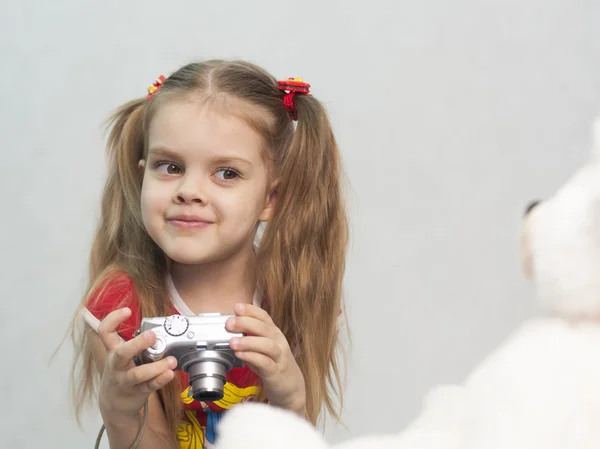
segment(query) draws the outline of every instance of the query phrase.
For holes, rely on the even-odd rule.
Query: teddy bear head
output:
[[[525,273],[533,282],[543,309],[550,314],[562,316],[569,319],[600,319],[600,118],[595,121],[593,129],[592,159],[580,169],[559,189],[548,199],[531,204],[527,209],[522,231],[521,248]]]

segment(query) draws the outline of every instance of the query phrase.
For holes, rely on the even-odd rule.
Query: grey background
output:
[[[533,296],[520,271],[516,238],[524,205],[532,198],[547,196],[587,159],[590,121],[599,111],[600,6],[597,2],[567,0],[343,1],[81,1],[30,1],[4,2],[0,16],[1,101],[0,106],[1,191],[0,280],[3,313],[0,328],[2,345],[0,446],[8,448],[92,448],[99,421],[95,411],[86,415],[84,433],[76,428],[68,406],[68,372],[72,354],[69,342],[50,365],[48,359],[61,340],[85,286],[88,252],[97,217],[104,172],[102,121],[117,104],[141,95],[158,74],[167,74],[192,59],[241,57],[262,65],[278,77],[302,76],[313,85],[313,93],[327,105],[339,140],[350,185],[348,191],[353,235],[345,284],[353,338],[344,421],[349,430],[328,424],[325,434],[333,442],[355,435],[400,430],[417,412],[423,394],[436,383],[457,382],[516,325],[535,311]]]

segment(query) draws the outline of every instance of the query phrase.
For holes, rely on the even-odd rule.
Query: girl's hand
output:
[[[155,332],[147,331],[125,343],[117,333],[118,326],[128,318],[131,313],[129,307],[111,312],[100,324],[98,333],[107,352],[102,376],[99,389],[99,406],[104,419],[117,420],[137,417],[140,410],[151,394],[161,388],[172,380],[177,361],[174,357],[168,357],[157,362],[136,366],[133,360],[135,356],[154,344],[156,337]]]
[[[252,370],[261,378],[269,403],[293,411],[304,416],[306,400],[305,381],[301,371],[292,354],[288,343],[285,337],[278,327],[274,324],[270,316],[261,308],[248,304],[236,304],[235,309],[236,317],[229,319],[226,323],[227,331],[249,334],[243,337],[235,337],[230,340],[230,345],[239,359],[247,363]]]

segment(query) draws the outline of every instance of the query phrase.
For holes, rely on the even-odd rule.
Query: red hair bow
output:
[[[285,109],[287,110],[289,115],[292,120],[297,120],[297,114],[294,103],[294,94],[310,95],[310,84],[304,82],[302,78],[295,77],[291,77],[284,80],[278,81],[278,89],[286,93],[283,100]]]
[[[160,75],[153,84],[148,87],[148,94],[146,98],[147,100],[151,98],[156,92],[158,92],[164,83],[166,79],[163,75]]]

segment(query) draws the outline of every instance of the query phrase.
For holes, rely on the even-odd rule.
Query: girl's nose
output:
[[[191,179],[186,179],[188,180],[182,178],[182,181],[178,187],[174,195],[174,200],[176,203],[183,204],[199,203],[200,204],[206,203],[206,199],[202,189],[199,182]]]

